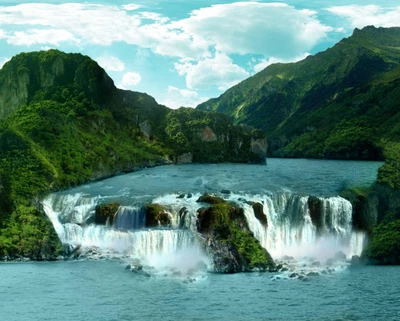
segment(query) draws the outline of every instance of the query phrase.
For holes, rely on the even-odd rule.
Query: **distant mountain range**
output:
[[[217,111],[229,116],[235,123],[253,126],[264,131],[268,141],[268,152],[269,156],[345,159],[382,159],[385,148],[400,139],[400,28],[377,28],[370,26],[361,30],[355,29],[353,35],[344,39],[331,48],[296,63],[270,65],[262,71],[231,88],[219,97],[200,104],[197,110]]]

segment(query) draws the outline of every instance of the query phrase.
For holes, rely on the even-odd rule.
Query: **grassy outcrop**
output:
[[[248,128],[235,126],[228,117],[184,108],[175,111],[159,104],[147,94],[116,89],[112,80],[96,62],[81,54],[68,54],[55,50],[44,51],[20,54],[6,63],[0,71],[0,254],[25,255],[21,246],[23,239],[23,221],[17,218],[29,209],[38,208],[38,199],[51,191],[62,189],[147,166],[176,162],[180,160],[203,162],[263,162],[265,156],[253,151],[252,144],[260,135]],[[45,233],[49,227],[42,211],[36,212],[30,210],[34,218],[26,221]],[[56,255],[59,244],[46,249],[55,249],[48,256]],[[22,225],[10,232],[11,224]],[[35,242],[37,249],[35,253],[40,253],[39,242]]]
[[[202,197],[199,201],[211,204],[210,207],[200,209],[198,213],[197,229],[206,239],[206,247],[213,260],[214,267],[215,271],[225,273],[233,273],[257,269],[264,271],[270,268],[274,267],[274,263],[267,250],[263,248],[248,227],[247,222],[242,209],[225,201],[221,202],[221,199],[212,200],[212,196]]]

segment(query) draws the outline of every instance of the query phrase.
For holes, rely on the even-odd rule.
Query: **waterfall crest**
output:
[[[62,242],[73,246],[94,247],[119,253],[147,257],[160,253],[166,254],[196,248],[200,251],[198,236],[193,227],[196,222],[197,209],[209,205],[195,202],[201,194],[188,194],[184,195],[170,194],[154,198],[151,202],[163,206],[171,217],[171,225],[167,228],[146,229],[146,215],[143,205],[120,206],[111,226],[95,225],[93,218],[96,206],[105,199],[101,197],[89,197],[83,193],[71,194],[56,194],[48,196],[43,202],[44,209],[52,222]],[[340,197],[315,197],[298,195],[287,192],[271,194],[250,195],[233,193],[224,196],[227,200],[235,203],[242,207],[250,229],[254,235],[275,259],[288,255],[296,257],[311,256],[327,258],[334,256],[335,252],[342,251],[349,259],[352,255],[361,254],[367,233],[352,230],[352,207],[350,202]],[[257,213],[254,204],[258,203],[262,213]],[[260,215],[265,215],[265,220],[260,221]]]

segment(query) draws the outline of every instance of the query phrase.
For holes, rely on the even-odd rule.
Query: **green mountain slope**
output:
[[[198,106],[198,110],[218,111],[230,116],[238,124],[247,124],[263,130],[267,134],[269,154],[273,156],[357,159],[380,159],[388,140],[394,140],[398,135],[398,106],[400,75],[400,28],[376,28],[371,26],[360,30],[356,29],[351,37],[342,40],[332,48],[296,63],[272,65],[250,78],[233,87],[218,98],[210,100]]]
[[[228,116],[183,108],[175,111],[159,104],[147,94],[117,89],[111,79],[97,63],[86,56],[78,54],[67,54],[54,50],[44,52],[23,53],[15,57],[0,70],[0,255],[22,255],[38,259],[50,255],[54,256],[61,249],[57,237],[40,210],[38,198],[51,191],[129,171],[145,166],[178,162],[264,162],[266,147],[263,134],[243,126],[234,126]]]

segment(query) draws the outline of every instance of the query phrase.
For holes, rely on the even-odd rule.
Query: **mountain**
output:
[[[112,80],[98,64],[88,57],[78,54],[68,54],[55,50],[19,54],[6,63],[0,71],[0,255],[20,255],[39,259],[60,252],[60,245],[51,225],[45,220],[38,200],[46,193],[144,167],[160,164],[195,162],[265,162],[266,148],[264,133],[245,126],[234,126],[228,116],[185,108],[172,110],[158,103],[147,94],[117,89]]]
[[[398,104],[400,97],[400,28],[377,28],[370,26],[361,30],[355,29],[353,35],[344,39],[331,48],[296,63],[271,65],[262,71],[231,88],[219,97],[198,105],[197,110],[217,111],[228,115],[235,123],[253,126],[264,131],[268,140],[268,151],[270,156],[345,159],[382,159],[386,147],[400,138],[400,118]]]

